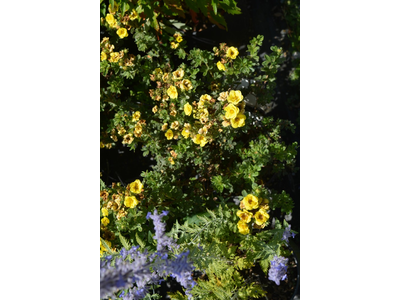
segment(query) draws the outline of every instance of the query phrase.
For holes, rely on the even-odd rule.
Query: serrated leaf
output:
[[[100,237],[101,242],[103,246],[109,254],[115,253],[112,251],[112,250],[104,240]]]
[[[145,248],[145,244],[138,235],[136,232],[135,237],[137,242],[140,246],[141,248]]]
[[[268,274],[268,270],[270,265],[270,263],[269,259],[262,259],[264,260],[260,260],[259,263],[263,271],[266,275]]]
[[[121,242],[121,243],[124,247],[127,251],[128,250],[132,247],[131,246],[127,240],[120,234],[119,233],[119,238]]]

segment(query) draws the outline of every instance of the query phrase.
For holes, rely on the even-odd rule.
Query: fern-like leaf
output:
[[[145,248],[145,244],[138,235],[136,232],[135,237],[137,242],[140,246],[141,248]]]
[[[131,246],[127,240],[120,234],[119,233],[119,238],[121,242],[121,243],[126,250],[128,250],[132,247]]]

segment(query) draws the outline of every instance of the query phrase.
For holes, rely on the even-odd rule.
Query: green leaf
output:
[[[112,254],[113,252],[112,250],[105,241],[101,238],[100,239],[102,244],[104,248],[105,248],[108,253]]]
[[[217,5],[214,0],[212,0],[211,3],[211,4],[213,8],[214,14],[217,15]]]
[[[145,248],[145,244],[138,235],[136,232],[135,237],[137,242],[140,246],[141,248]]]
[[[122,12],[122,16],[124,16],[125,12],[129,10],[129,8],[130,8],[128,3],[124,2],[123,1],[121,8]]]
[[[148,232],[148,240],[149,244],[150,244],[154,243],[154,239],[152,234],[150,230]]]
[[[132,247],[131,246],[127,240],[120,234],[119,233],[119,238],[121,242],[121,243],[124,247],[127,251],[128,250]]]
[[[114,8],[114,0],[109,0],[109,2],[111,6],[111,10],[115,9]]]
[[[105,17],[106,16],[106,12],[107,8],[105,3],[101,3],[100,8],[101,17]]]

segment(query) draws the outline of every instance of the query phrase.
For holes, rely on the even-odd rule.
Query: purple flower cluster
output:
[[[160,279],[170,275],[174,278],[186,289],[186,293],[191,300],[191,296],[190,292],[196,283],[191,276],[191,271],[195,268],[188,260],[189,251],[184,252],[173,258],[168,258],[168,253],[174,248],[179,248],[173,239],[165,235],[165,225],[162,221],[162,217],[167,215],[168,212],[164,211],[159,215],[155,209],[154,214],[148,213],[147,219],[152,218],[156,234],[154,235],[157,242],[157,252],[152,254],[148,253],[147,250],[140,252],[137,246],[127,250],[123,247],[118,255],[105,257],[100,262],[100,295],[101,299],[106,298],[121,290],[129,289],[127,292],[123,291],[119,296],[124,300],[136,300],[143,299],[148,292],[149,285],[159,283]]]
[[[287,243],[289,242],[288,238],[290,237],[294,238],[295,237],[295,233],[291,233],[290,231],[291,229],[291,225],[288,225],[288,227],[286,227],[284,232],[283,233],[282,240],[286,242]]]
[[[155,238],[157,241],[157,251],[159,252],[163,250],[166,245],[170,251],[173,247],[177,247],[177,246],[172,238],[166,236],[165,233],[165,223],[162,222],[162,217],[167,215],[169,213],[166,211],[162,211],[162,213],[158,215],[156,209],[152,215],[149,211],[147,214],[146,219],[152,218],[151,219],[153,220],[155,232]]]
[[[287,276],[286,271],[287,273],[287,266],[288,258],[286,258],[279,256],[275,256],[271,261],[271,265],[268,274],[268,279],[273,281],[278,285],[280,285],[280,280],[285,280]]]

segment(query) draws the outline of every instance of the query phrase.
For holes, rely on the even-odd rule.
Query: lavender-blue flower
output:
[[[270,269],[269,270],[268,275],[268,279],[273,281],[278,285],[280,285],[280,281],[286,279],[287,275],[286,276],[288,258],[286,258],[279,256],[274,256],[274,257],[271,261]]]

